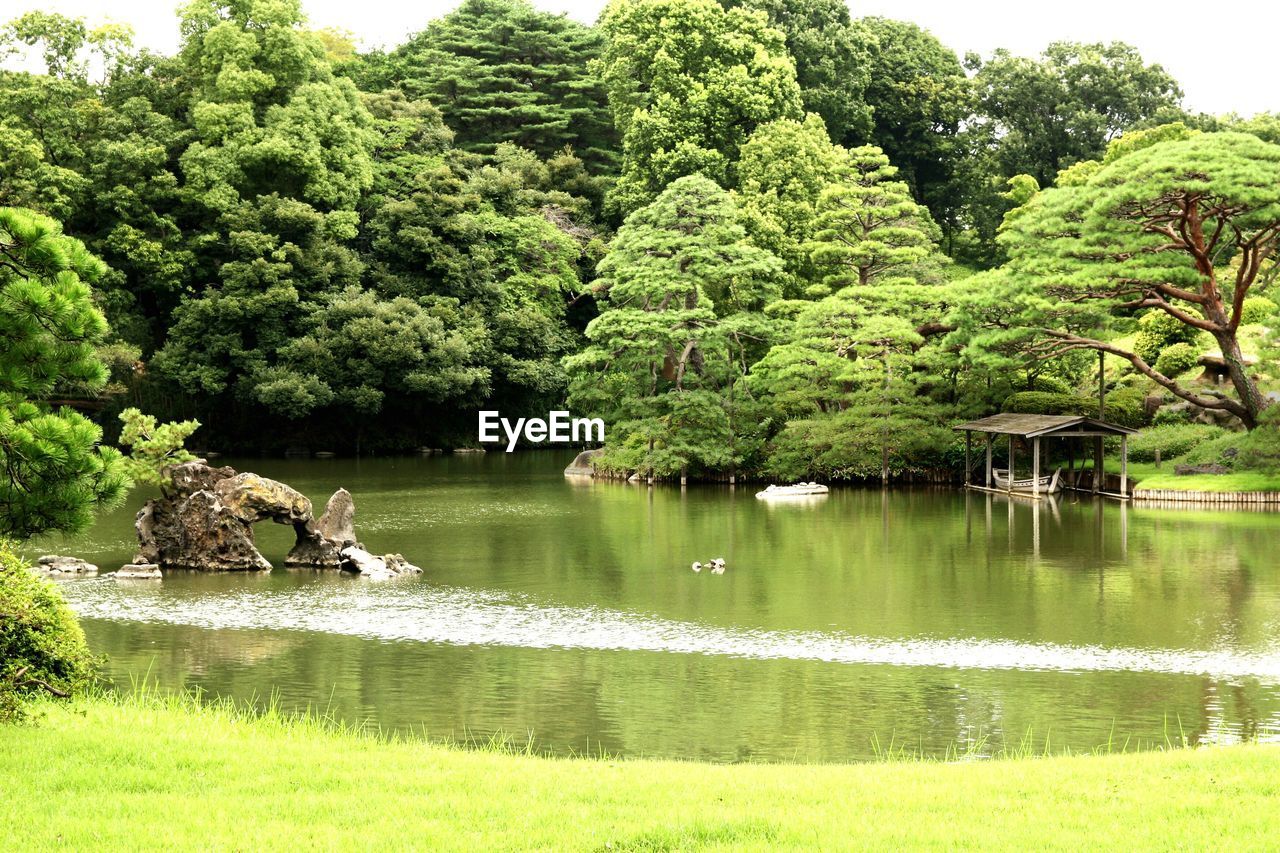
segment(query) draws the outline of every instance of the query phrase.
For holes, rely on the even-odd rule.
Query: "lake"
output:
[[[554,754],[593,753],[732,761],[849,761],[900,749],[932,756],[987,755],[1028,742],[1051,751],[1138,748],[1278,737],[1280,724],[1280,513],[1147,508],[1071,494],[1045,503],[944,489],[840,489],[806,503],[767,503],[753,498],[758,486],[657,486],[568,481],[560,474],[573,453],[537,452],[355,460],[217,460],[290,483],[319,506],[341,485],[355,496],[357,534],[374,553],[399,552],[426,570],[419,578],[373,583],[341,574],[281,569],[293,531],[267,522],[256,527],[261,550],[279,568],[266,575],[169,574],[163,582],[72,580],[61,584],[118,687],[145,677],[164,685],[327,713],[345,721],[443,739],[482,741],[498,736]],[[133,515],[147,494],[138,493],[80,538],[40,542],[30,550],[78,555],[112,571],[134,554]],[[725,574],[692,573],[691,562],[725,558]]]

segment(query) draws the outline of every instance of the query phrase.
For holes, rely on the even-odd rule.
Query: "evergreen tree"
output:
[[[100,446],[101,430],[81,414],[51,404],[56,393],[92,393],[106,383],[106,370],[96,356],[95,345],[106,332],[106,322],[94,304],[88,285],[102,276],[105,267],[79,241],[62,235],[59,223],[31,211],[0,207],[0,367],[0,505],[0,536],[29,537],[51,531],[79,532],[90,523],[94,507],[111,506],[121,498],[129,483],[118,451]]]
[[[387,55],[373,54],[355,72],[367,88],[397,87],[413,99],[429,101],[440,109],[447,125],[454,131],[456,144],[465,151],[489,154],[501,143],[512,143],[549,159],[567,146],[593,170],[610,170],[616,163],[616,140],[603,89],[588,67],[602,50],[601,34],[564,16],[539,11],[527,0],[465,0],[463,4]]]
[[[571,400],[577,410],[603,416],[610,425],[605,466],[662,477],[688,470],[723,470],[740,465],[758,443],[760,427],[752,399],[742,380],[749,364],[757,358],[769,330],[761,309],[778,294],[781,261],[749,241],[731,197],[711,180],[699,175],[679,178],[648,205],[628,217],[600,264],[601,315],[587,327],[588,347],[566,361],[572,377]]]
[[[1010,257],[1000,290],[988,294],[997,328],[1020,328],[1035,353],[1045,358],[1085,349],[1113,354],[1178,397],[1204,407],[1230,412],[1252,430],[1268,403],[1242,351],[1239,335],[1250,291],[1275,263],[1280,227],[1280,147],[1242,133],[1206,133],[1163,141],[1158,133],[1148,138],[1154,145],[1126,151],[1110,163],[1081,170],[1084,176],[1038,194],[1011,219],[1002,237]],[[1182,324],[1211,335],[1220,348],[1235,396],[1201,393],[1156,370],[1142,355],[1107,338],[1129,329],[1135,311],[1157,310]]]

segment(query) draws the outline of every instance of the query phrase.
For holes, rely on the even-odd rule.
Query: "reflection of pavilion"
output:
[[[1060,529],[1063,521],[1058,500],[1042,500],[1030,495],[974,487],[978,491],[986,493],[974,496],[971,492],[965,494],[965,531],[967,544],[973,540],[973,500],[982,500],[986,543],[990,548],[993,538],[993,516],[996,503],[1005,503],[1007,515],[1006,525],[1007,545],[1011,551],[1014,547],[1016,510],[1029,512],[1031,516],[1032,552],[1035,559],[1040,557],[1042,523],[1046,522]],[[1105,552],[1107,541],[1104,519],[1106,502],[1100,499],[1085,499],[1079,502],[1091,506],[1094,517],[1092,526],[1095,549],[1100,556]],[[1121,500],[1116,508],[1119,514],[1119,546],[1121,559],[1127,558],[1128,522],[1129,503]],[[1042,510],[1047,516],[1042,522]]]
[[[1126,499],[1128,495],[1127,460],[1127,440],[1136,430],[1085,416],[1002,413],[956,426],[955,430],[965,432],[965,484],[967,488],[1027,494],[1034,498],[1055,491],[1059,483],[1060,470],[1044,477],[1041,473],[1041,439],[1065,440],[1068,457],[1068,473],[1064,485],[1069,488]],[[1109,437],[1119,437],[1121,445],[1121,469],[1117,492],[1108,492],[1103,461],[1103,441]],[[985,434],[985,474],[983,486],[972,483],[972,436],[974,432]],[[1093,466],[1089,473],[1087,489],[1083,487],[1085,470],[1083,464],[1078,476],[1075,471],[1075,452],[1086,440],[1092,438]],[[993,438],[996,434],[1008,436],[1008,468],[1004,471],[992,467]],[[1032,467],[1030,478],[1018,478],[1016,472],[1016,452],[1018,440],[1031,447]]]

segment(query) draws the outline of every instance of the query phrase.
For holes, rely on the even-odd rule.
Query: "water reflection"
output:
[[[326,707],[345,719],[444,736],[533,733],[538,745],[561,752],[593,746],[620,753],[711,758],[845,760],[871,756],[873,738],[939,754],[966,741],[994,750],[1032,734],[1057,746],[1083,750],[1108,742],[1162,746],[1167,738],[1209,742],[1263,736],[1280,726],[1280,573],[1274,559],[1280,515],[1142,507],[1068,493],[1051,502],[938,489],[835,491],[818,503],[759,502],[748,485],[676,488],[563,480],[559,456],[490,454],[486,457],[307,462],[259,460],[245,466],[292,483],[320,503],[339,485],[355,494],[360,535],[375,550],[400,552],[428,570],[421,580],[378,586],[325,574],[276,571],[264,577],[173,575],[160,584],[125,585],[102,579],[66,584],[95,648],[108,653],[118,681],[148,670],[163,681],[241,697],[277,695],[291,707]],[[109,569],[132,556],[131,513],[122,508],[76,542],[41,543],[38,550],[74,553]],[[288,528],[264,526],[258,535],[264,554],[278,564],[292,541]],[[731,566],[724,576],[691,573],[689,563],[723,556]]]

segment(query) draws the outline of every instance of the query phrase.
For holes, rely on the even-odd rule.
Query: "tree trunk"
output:
[[[1252,376],[1249,375],[1235,332],[1229,332],[1214,335],[1220,347],[1228,372],[1228,376],[1246,412],[1241,418],[1246,428],[1252,430],[1257,426],[1258,416],[1268,405],[1268,401],[1264,398]]]

